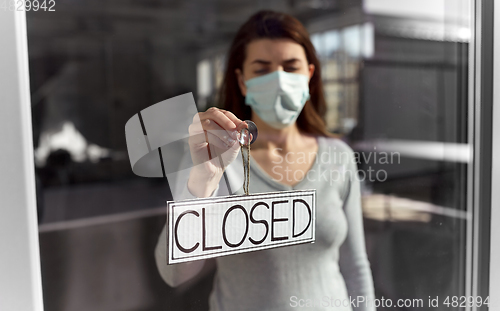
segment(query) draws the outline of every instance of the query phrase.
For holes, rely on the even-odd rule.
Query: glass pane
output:
[[[324,44],[325,48],[325,56],[328,57],[332,57],[333,54],[340,49],[341,45],[341,39],[338,31],[334,30],[328,30],[330,31],[326,31],[323,35]]]
[[[440,307],[458,310],[457,304],[443,305],[448,297],[450,303],[453,296],[465,295],[467,206],[467,167],[470,163],[467,133],[468,43],[458,38],[462,29],[469,29],[467,2],[442,1],[438,5],[441,12],[437,17],[435,11],[424,13],[432,22],[426,21],[416,12],[407,11],[405,7],[370,0],[366,5],[380,16],[380,21],[375,23],[375,51],[373,59],[363,61],[359,119],[360,128],[354,130],[363,170],[375,177],[373,183],[366,178],[364,199],[365,227],[372,249],[371,264],[379,267],[374,274],[378,295],[395,299],[422,299],[425,307],[437,301]],[[449,18],[458,12],[461,18]],[[385,24],[382,30],[377,24]],[[402,23],[397,19],[404,16]]]
[[[317,296],[305,294],[310,287],[328,292],[328,286],[346,286],[349,295],[355,295],[353,274],[340,270],[340,259],[333,258],[320,268],[315,263],[319,256],[307,260],[304,251],[289,255],[295,246],[252,252],[261,261],[237,263],[237,255],[208,260],[200,271],[179,286],[170,286],[162,279],[155,256],[158,239],[165,226],[167,200],[173,200],[174,185],[169,185],[166,178],[147,178],[134,175],[131,168],[125,133],[125,123],[140,111],[168,98],[192,92],[199,112],[213,106],[222,108],[225,78],[237,92],[242,92],[236,72],[226,70],[230,64],[230,46],[239,28],[253,13],[266,9],[289,13],[306,26],[320,62],[315,69],[322,81],[325,110],[325,130],[336,135],[339,146],[346,142],[356,158],[356,185],[360,185],[360,203],[364,241],[361,253],[366,254],[370,265],[363,275],[373,281],[379,310],[425,310],[438,302],[437,310],[460,310],[451,303],[452,297],[466,295],[467,248],[466,237],[469,216],[466,204],[470,146],[468,139],[468,54],[470,35],[470,0],[405,0],[325,1],[246,1],[216,0],[203,3],[193,0],[171,1],[134,1],[101,3],[94,1],[57,3],[56,12],[28,11],[27,18],[40,240],[45,309],[57,311],[96,310],[208,310],[211,296],[221,292],[220,286],[242,293],[241,302],[280,309],[293,308],[294,302],[321,304]],[[262,283],[228,282],[243,277],[243,272],[227,267],[254,267],[256,278],[279,263],[292,265]],[[272,152],[262,153],[252,145],[252,156],[261,166],[260,178],[254,164],[249,189],[273,173]],[[187,144],[178,143],[173,153],[165,155],[164,162],[179,164],[188,152]],[[347,187],[347,183],[319,190],[318,201]],[[280,301],[252,296],[273,289],[281,292]],[[331,268],[339,273],[332,283],[326,282],[320,271]],[[301,263],[314,266],[307,278],[300,272]],[[267,257],[280,252],[284,254],[281,261],[271,262]],[[323,221],[334,214],[318,214],[317,227]],[[341,241],[333,251],[346,255]],[[220,303],[226,307],[231,299],[223,296]],[[338,209],[345,201],[330,206]],[[325,242],[318,237],[315,247]],[[332,232],[332,244],[339,242]],[[336,223],[324,227],[338,228]]]

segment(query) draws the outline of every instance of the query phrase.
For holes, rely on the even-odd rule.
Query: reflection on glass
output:
[[[324,54],[321,55],[327,58],[332,57],[334,53],[340,49],[341,45],[341,38],[339,32],[336,30],[329,30],[331,31],[326,31],[323,35]]]
[[[124,131],[125,122],[139,111],[162,100],[188,92],[194,92],[199,111],[219,104],[218,94],[226,64],[226,48],[241,23],[253,12],[265,8],[289,11],[311,28],[311,39],[320,58],[327,108],[325,119],[329,129],[351,145],[357,155],[363,191],[363,210],[367,250],[375,283],[377,298],[420,299],[427,305],[429,296],[443,300],[448,296],[464,296],[467,264],[465,235],[470,223],[470,212],[466,208],[467,169],[470,164],[471,143],[467,139],[468,43],[471,37],[468,1],[392,1],[383,0],[349,1],[281,1],[277,4],[250,1],[241,7],[227,1],[215,1],[199,6],[197,1],[186,0],[167,3],[138,2],[126,4],[108,3],[106,10],[96,3],[59,3],[56,12],[27,12],[35,155],[40,221],[40,238],[45,306],[49,310],[205,310],[213,283],[214,265],[207,265],[192,283],[177,289],[170,288],[160,278],[153,259],[154,246],[164,223],[164,202],[172,197],[166,180],[145,179],[133,175],[128,161]],[[419,310],[411,307],[381,307],[377,310]],[[449,306],[446,310],[460,310]]]
[[[327,124],[329,129],[333,132],[347,134],[352,130],[358,121],[357,108],[359,104],[357,95],[353,93],[353,84],[359,84],[360,76],[359,72],[363,59],[368,59],[372,57],[374,52],[374,29],[373,24],[369,22],[312,34],[313,42],[322,61],[322,75],[325,86],[325,92],[330,109],[327,114]]]

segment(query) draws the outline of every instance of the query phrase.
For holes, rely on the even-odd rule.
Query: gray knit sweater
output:
[[[357,167],[354,161],[353,153],[349,146],[337,139],[318,137],[319,149],[312,167],[301,181],[293,187],[272,179],[251,157],[250,193],[256,193],[302,189],[316,189],[316,243],[290,246],[220,257],[216,259],[217,271],[209,301],[211,311],[221,311],[250,310],[254,311],[271,310],[355,310],[371,311],[376,309],[373,305],[374,293],[371,271],[366,255],[362,217],[359,179],[356,174]],[[181,267],[177,265],[167,266],[165,257],[166,249],[166,229],[160,235],[156,251],[156,258],[159,271],[167,283],[175,285],[176,274]],[[174,195],[174,199],[185,199],[194,198],[184,181]],[[224,177],[213,195],[228,195]],[[200,263],[187,264],[187,269],[199,269]],[[356,303],[362,300],[371,300],[371,303]],[[234,194],[243,194],[241,188]]]

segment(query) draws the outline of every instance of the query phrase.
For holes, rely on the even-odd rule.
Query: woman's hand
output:
[[[189,144],[191,156],[193,163],[188,182],[188,188],[191,193],[198,197],[207,197],[211,195],[216,188],[226,167],[235,159],[239,151],[238,133],[243,128],[249,127],[245,122],[239,119],[231,112],[213,107],[204,112],[197,113],[193,118],[193,122],[189,127]]]

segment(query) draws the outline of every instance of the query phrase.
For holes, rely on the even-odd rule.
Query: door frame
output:
[[[0,11],[0,39],[2,43],[2,56],[0,60],[0,90],[3,101],[0,107],[0,143],[5,146],[0,154],[0,161],[4,174],[0,174],[0,190],[2,201],[0,212],[0,248],[2,252],[0,275],[7,276],[0,281],[0,300],[5,310],[43,310],[42,284],[38,236],[31,111],[26,23],[26,12]],[[500,222],[500,211],[491,207],[500,205],[500,191],[491,191],[500,188],[500,163],[491,161],[500,157],[500,61],[492,56],[500,54],[500,40],[495,41],[493,34],[500,33],[500,5],[494,6],[494,0],[472,0],[474,18],[473,34],[469,49],[469,68],[473,74],[469,74],[469,143],[474,145],[473,165],[469,165],[468,208],[472,218],[467,234],[467,254],[466,295],[484,297],[500,291],[500,267],[489,263],[500,262],[500,242],[500,225],[490,226]],[[488,310],[484,306],[472,310]]]
[[[0,60],[0,97],[2,101],[0,105],[0,140],[1,151],[0,156],[1,169],[0,180],[0,248],[1,252],[0,267],[0,304],[2,310],[24,310],[43,311],[43,303],[39,248],[35,180],[33,142],[32,134],[31,109],[26,23],[25,12],[6,9],[0,9],[0,41],[3,45]]]
[[[492,161],[491,189],[495,189],[491,194],[491,224],[497,224],[491,226],[490,261],[490,270],[489,291],[491,299],[497,299],[493,301],[494,306],[500,306],[500,301],[495,294],[500,293],[500,265],[497,264],[500,263],[500,198],[500,165],[499,161]],[[493,58],[493,94],[492,121],[493,125],[492,132],[492,159],[500,159],[500,57]],[[494,35],[496,33],[495,39],[500,35],[500,5],[496,4],[493,9],[494,15],[494,21],[492,26]],[[500,55],[500,40],[491,40],[493,41],[493,55]]]

